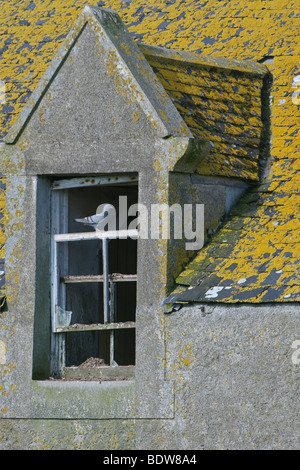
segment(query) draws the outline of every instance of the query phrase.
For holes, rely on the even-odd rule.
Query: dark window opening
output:
[[[95,376],[105,370],[109,379],[108,369],[114,369],[112,376],[122,378],[122,367],[135,366],[135,324],[137,265],[137,238],[126,232],[130,220],[125,221],[125,227],[116,226],[115,237],[110,237],[113,233],[107,226],[99,230],[75,221],[95,214],[101,204],[110,203],[116,210],[116,221],[119,221],[119,198],[125,196],[128,208],[138,202],[138,194],[137,177],[130,175],[123,175],[122,181],[116,182],[111,176],[93,179],[81,178],[57,181],[52,184],[51,212],[52,254],[51,306],[52,324],[51,375],[55,377],[93,378],[90,368],[94,368]],[[89,372],[86,376],[82,374],[82,368],[88,368]]]

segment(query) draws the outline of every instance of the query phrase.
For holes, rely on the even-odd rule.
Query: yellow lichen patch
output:
[[[184,348],[181,348],[178,352],[178,366],[179,368],[183,368],[187,366],[190,366],[195,360],[195,358],[193,354],[193,345],[189,344],[186,344]]]
[[[122,43],[121,46],[125,51],[128,55],[131,55],[131,52],[129,47],[126,43]]]
[[[153,167],[156,171],[160,171],[162,168],[162,164],[160,159],[159,158],[155,158],[153,162]]]
[[[168,117],[164,111],[163,110],[159,110],[159,113],[161,117],[164,121],[168,122]]]
[[[5,415],[8,411],[8,407],[7,406],[3,406],[5,407],[1,408],[0,412],[4,414]]]

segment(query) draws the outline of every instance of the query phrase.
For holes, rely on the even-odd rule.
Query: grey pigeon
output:
[[[104,219],[108,217],[109,213],[109,211],[113,209],[115,212],[115,209],[113,205],[109,204],[105,204],[103,210],[99,213],[94,214],[96,215],[89,216],[82,218],[74,219],[74,222],[81,223],[88,226],[92,227],[95,230],[97,230],[99,225]]]

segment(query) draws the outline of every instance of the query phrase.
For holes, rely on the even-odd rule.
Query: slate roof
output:
[[[176,301],[251,302],[287,302],[300,300],[300,275],[299,211],[300,199],[299,188],[300,170],[299,121],[300,109],[297,97],[294,93],[300,78],[299,51],[299,33],[300,11],[298,2],[289,0],[244,0],[232,1],[158,0],[154,2],[146,2],[139,0],[106,0],[102,1],[48,0],[42,1],[20,0],[2,3],[0,13],[0,77],[6,84],[6,101],[0,109],[0,139],[2,139],[18,115],[84,5],[88,4],[110,7],[116,10],[137,42],[213,57],[265,62],[273,76],[271,109],[272,141],[269,172],[265,181],[248,192],[245,197],[232,211],[229,219],[205,248],[201,250],[176,280],[178,286],[186,291]],[[168,78],[161,67],[159,72],[166,86]],[[173,95],[178,106],[182,105],[177,95]]]
[[[264,165],[264,159],[261,154],[261,146],[264,136],[264,128],[268,129],[268,118],[263,122],[262,109],[262,94],[267,93],[268,85],[268,68],[257,63],[216,58],[176,51],[172,49],[150,46],[141,44],[140,48],[187,125],[193,136],[211,143],[211,148],[208,154],[202,157],[197,170],[199,174],[240,178],[251,181],[259,181]]]

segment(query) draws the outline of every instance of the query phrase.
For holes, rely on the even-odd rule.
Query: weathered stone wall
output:
[[[135,428],[134,421],[102,420],[104,421],[86,420],[21,420],[16,419],[14,420],[0,420],[0,450],[7,450],[101,450],[124,449],[130,450],[135,448]]]
[[[300,380],[300,361],[294,341],[300,338],[299,321],[299,307],[291,305],[282,307],[270,304],[254,308],[250,305],[232,306],[210,306],[201,304],[184,308],[168,316],[166,329],[167,373],[168,380],[174,380],[174,419],[162,421],[149,419],[146,423],[137,422],[137,445],[142,448],[162,449],[299,449],[300,430],[298,397]]]
[[[160,386],[168,388],[171,382],[174,387],[172,393],[172,412],[168,419],[141,419],[137,419],[101,420],[89,420],[85,415],[80,419],[56,420],[50,419],[2,419],[0,429],[0,449],[109,449],[188,450],[211,449],[299,449],[299,428],[298,395],[300,379],[300,362],[293,342],[300,337],[299,324],[299,310],[297,306],[280,307],[271,304],[254,308],[249,305],[228,307],[200,305],[187,307],[167,317],[165,333],[166,343],[165,382]],[[144,400],[155,400],[149,387]],[[46,409],[48,400],[43,404]]]

